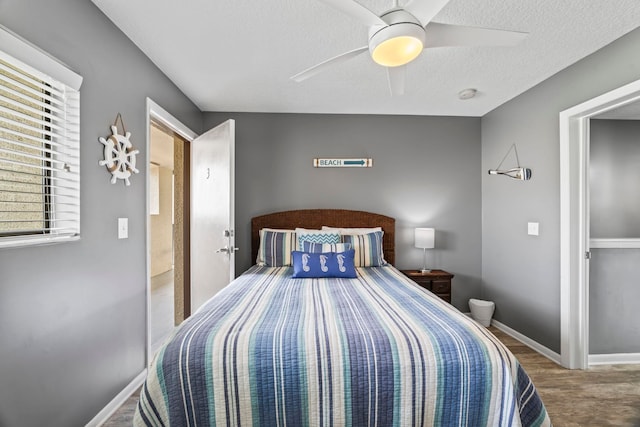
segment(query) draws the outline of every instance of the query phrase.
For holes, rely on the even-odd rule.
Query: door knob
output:
[[[234,247],[230,249],[228,247],[224,247],[217,250],[216,249],[216,253],[229,253],[238,251],[239,249],[238,247]]]

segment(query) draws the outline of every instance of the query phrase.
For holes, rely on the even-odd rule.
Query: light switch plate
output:
[[[539,223],[537,222],[528,222],[528,235],[532,235],[537,236],[539,235]]]
[[[128,218],[118,218],[118,239],[124,239],[128,238]]]

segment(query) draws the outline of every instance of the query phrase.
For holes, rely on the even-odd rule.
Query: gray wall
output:
[[[0,4],[0,23],[64,62],[84,77],[81,93],[81,241],[40,247],[0,249],[0,426],[80,426],[88,422],[145,367],[145,190],[147,154],[144,148],[146,133],[146,113],[145,98],[149,96],[197,132],[201,131],[201,114],[198,110],[89,0],[2,0]],[[139,173],[131,178],[131,187],[126,188],[122,182],[112,186],[106,168],[98,166],[103,150],[97,138],[108,135],[118,112],[122,115],[127,130],[131,132],[133,145],[141,150],[138,160]],[[117,240],[117,217],[129,217],[129,240]]]
[[[484,174],[482,180],[482,256],[483,296],[496,302],[495,318],[554,351],[560,353],[560,190],[559,165],[559,113],[568,108],[640,78],[640,56],[636,54],[640,42],[640,29],[635,31],[552,77],[486,115],[482,119],[482,171],[495,167],[511,144],[516,143],[522,164],[533,169],[532,181],[522,182]],[[528,236],[526,230],[528,220],[540,222],[540,235],[536,237]]]
[[[640,182],[640,120],[603,120],[599,119],[590,121],[590,156],[589,160],[590,188],[590,238],[640,238],[640,192],[638,186]]]
[[[468,311],[467,299],[479,295],[480,267],[480,131],[478,118],[385,116],[221,113],[207,113],[204,119],[206,129],[231,118],[236,119],[236,212],[237,246],[242,249],[237,255],[237,273],[242,272],[254,262],[250,257],[250,219],[254,216],[281,210],[311,208],[339,208],[372,211],[396,218],[396,265],[400,268],[419,268],[422,264],[422,251],[413,247],[413,229],[418,226],[433,226],[436,230],[436,249],[428,254],[428,260],[436,258],[435,266],[449,271],[456,275],[453,282],[453,303],[464,311]],[[313,168],[313,157],[373,157],[373,167],[364,169]]]

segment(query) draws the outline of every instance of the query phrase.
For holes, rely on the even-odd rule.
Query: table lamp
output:
[[[414,240],[415,240],[415,248],[423,248],[423,267],[421,271],[423,273],[427,273],[432,270],[426,268],[426,249],[431,249],[435,247],[435,229],[431,228],[416,228]]]

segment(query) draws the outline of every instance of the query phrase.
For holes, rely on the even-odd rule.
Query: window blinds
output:
[[[80,231],[79,91],[55,79],[0,50],[0,247],[78,238]]]

